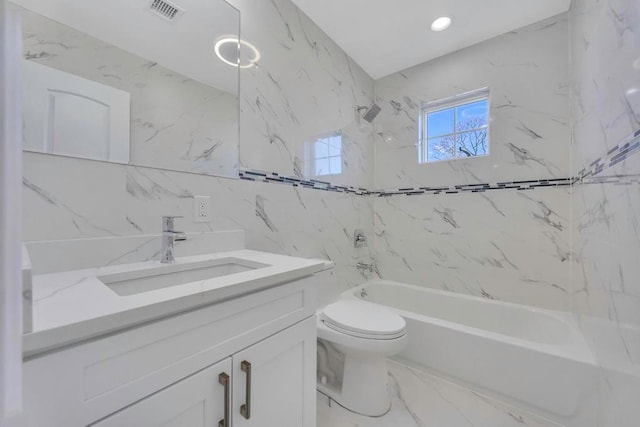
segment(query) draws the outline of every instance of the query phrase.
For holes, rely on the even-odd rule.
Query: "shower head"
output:
[[[379,113],[380,113],[381,109],[377,104],[373,103],[367,110],[364,115],[363,118],[366,122],[372,123]]]

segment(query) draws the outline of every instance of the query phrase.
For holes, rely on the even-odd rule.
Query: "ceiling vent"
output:
[[[174,21],[185,11],[175,4],[166,0],[151,0],[149,6],[149,10],[156,15],[161,17],[169,21]]]

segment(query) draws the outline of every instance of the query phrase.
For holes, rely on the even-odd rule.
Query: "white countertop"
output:
[[[177,258],[175,265],[233,257],[241,258],[268,265],[267,267],[127,296],[119,296],[96,277],[105,275],[158,267],[160,261],[152,261],[33,276],[33,332],[24,335],[23,354],[27,357],[124,329],[146,322],[257,291],[310,275],[325,268],[324,261],[299,258],[248,250],[238,250],[228,252]]]

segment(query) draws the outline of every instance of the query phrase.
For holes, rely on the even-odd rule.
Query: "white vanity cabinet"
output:
[[[233,357],[233,427],[247,427],[314,426],[316,415],[315,411],[316,363],[316,318],[312,318],[242,351]]]
[[[308,369],[315,366],[315,339],[313,335],[316,327],[314,319],[308,319],[260,342],[143,400],[91,426],[93,427],[151,426],[156,427],[225,427],[256,426],[291,427],[314,426],[315,409],[310,407],[309,394],[315,399],[315,369]],[[309,393],[308,387],[310,383],[312,388]]]
[[[315,427],[315,373],[316,351],[315,282],[313,276],[291,282],[160,320],[29,359],[24,364],[25,408],[21,418],[11,423],[10,427],[152,427],[167,426],[196,427],[205,426],[224,427],[226,401],[228,427],[258,426],[263,427]]]
[[[229,407],[224,407],[228,403],[228,395],[230,388],[231,359],[229,358],[193,375],[150,396],[141,401],[130,406],[103,420],[91,425],[97,427],[152,426],[175,427],[205,427],[216,426],[225,427],[226,420],[230,415]]]

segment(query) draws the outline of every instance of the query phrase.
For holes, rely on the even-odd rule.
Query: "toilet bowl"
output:
[[[390,310],[365,301],[355,300],[342,300],[328,305],[318,312],[317,319],[319,344],[318,390],[349,410],[366,416],[382,416],[390,409],[391,401],[387,383],[387,373],[386,358],[396,354],[402,350],[407,343],[406,322],[402,317]]]

